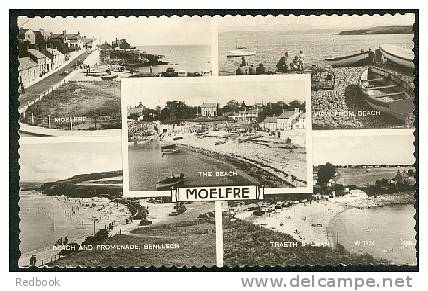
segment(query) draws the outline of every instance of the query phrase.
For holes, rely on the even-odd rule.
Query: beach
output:
[[[396,205],[413,205],[414,199],[411,193],[398,193],[390,195],[379,195],[375,197],[360,198],[354,197],[341,197],[317,200],[296,203],[291,206],[280,209],[276,209],[270,213],[263,214],[262,216],[256,216],[252,214],[254,212],[248,210],[249,205],[245,206],[240,206],[235,209],[237,213],[235,217],[274,231],[288,234],[303,245],[326,246],[334,247],[336,243],[336,234],[331,229],[331,224],[337,216],[346,211],[354,209],[359,210],[394,207]],[[267,209],[273,207],[262,207],[262,209]],[[339,243],[342,243],[341,238],[339,238]]]
[[[125,233],[138,225],[134,222],[126,225],[126,221],[131,214],[125,205],[119,203],[113,202],[106,198],[69,198],[65,196],[46,196],[36,191],[22,191],[20,195],[21,198],[19,204],[21,209],[20,214],[21,221],[20,226],[21,231],[20,236],[21,243],[20,250],[22,254],[19,260],[19,266],[28,266],[31,255],[36,255],[37,259],[36,265],[40,266],[50,262],[58,258],[59,251],[52,248],[59,238],[63,240],[66,236],[69,243],[74,242],[79,244],[84,241],[86,237],[94,234],[94,219],[96,220],[95,225],[95,231],[103,229],[111,223],[115,225],[109,234],[113,235],[119,232]]]
[[[284,140],[283,147],[280,146],[281,140],[276,139],[276,144],[268,139],[258,138],[259,139],[243,142],[237,142],[231,139],[224,142],[219,144],[219,141],[223,142],[222,132],[216,132],[216,136],[212,136],[199,138],[193,134],[184,134],[179,136],[183,138],[173,141],[179,144],[186,146],[190,149],[210,155],[215,154],[219,158],[226,160],[237,161],[238,166],[244,166],[249,175],[262,179],[266,186],[271,187],[305,187],[307,183],[306,158],[306,149],[302,147],[290,148],[286,148]]]

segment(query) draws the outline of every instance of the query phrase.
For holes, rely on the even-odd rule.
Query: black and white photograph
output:
[[[413,35],[414,14],[396,14],[394,15],[340,15],[259,17],[226,17],[219,19],[218,56],[219,74],[223,76],[236,75],[258,75],[307,74],[311,76],[312,98],[312,126],[313,130],[334,129],[408,128],[414,128],[414,51]]]
[[[310,91],[309,76],[295,75],[272,78],[264,76],[222,78],[218,77],[174,79],[155,78],[147,79],[130,79],[122,81],[122,108],[127,116],[123,116],[122,146],[124,159],[124,195],[142,195],[147,197],[165,194],[170,196],[171,190],[181,187],[191,187],[237,185],[255,185],[266,188],[266,193],[297,191],[307,193],[312,191],[311,178],[311,159],[310,110],[309,105]]]
[[[208,22],[199,17],[191,18],[166,18],[88,17],[55,17],[18,17],[19,33],[19,94],[20,132],[22,136],[103,136],[120,135],[121,123],[120,94],[120,81],[124,78],[157,77],[212,76],[211,57],[211,29]]]
[[[9,151],[16,154],[16,189],[9,190],[11,242],[10,253],[16,260],[16,270],[95,268],[114,270],[194,270],[225,267],[257,270],[311,267],[315,270],[382,267],[386,270],[414,270],[419,267],[419,146],[418,13],[412,10],[394,13],[343,13],[311,15],[290,12],[256,15],[244,11],[213,15],[204,11],[161,15],[151,15],[155,11],[135,10],[135,16],[106,15],[57,17],[19,14],[11,21],[10,36],[16,43],[15,68],[11,68],[11,77],[15,72],[16,95],[10,94],[10,104],[16,103],[16,120],[10,120],[10,134],[17,133],[18,139]]]
[[[224,262],[226,266],[264,265],[416,265],[415,198],[416,174],[413,155],[409,154],[413,146],[413,136],[404,134],[400,135],[395,134],[379,136],[352,135],[313,137],[314,149],[313,155],[314,167],[313,177],[314,185],[314,192],[309,194],[291,194],[265,195],[264,200],[245,203],[241,201],[229,202],[228,207],[223,216],[224,238]],[[390,148],[388,154],[382,154],[386,145]],[[353,159],[348,159],[352,152]]]

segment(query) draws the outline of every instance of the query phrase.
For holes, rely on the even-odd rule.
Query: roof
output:
[[[217,108],[218,104],[216,103],[202,103],[201,107],[208,108]]]
[[[29,53],[35,57],[39,59],[42,58],[46,58],[46,56],[42,53],[39,51],[35,49],[28,49],[28,53]]]
[[[60,52],[56,49],[51,48],[47,48],[47,51],[52,54],[55,55],[59,55],[62,53]]]
[[[294,111],[284,111],[279,117],[278,115],[278,119],[288,119],[293,116],[296,112]]]
[[[267,116],[263,121],[263,122],[268,123],[276,123],[277,121],[277,116]]]
[[[38,64],[33,61],[28,57],[23,57],[25,58],[19,58],[19,67],[18,71],[26,70],[34,67],[38,67]]]

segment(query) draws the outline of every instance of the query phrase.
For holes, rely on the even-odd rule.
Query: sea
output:
[[[339,214],[331,221],[328,231],[330,243],[334,246],[337,241],[349,251],[355,253],[363,254],[367,253],[377,258],[385,259],[395,264],[400,265],[405,264],[414,265],[417,263],[416,254],[416,241],[415,220],[413,217],[416,212],[413,205],[404,204],[384,207],[379,207],[367,209],[359,209],[351,208]]]
[[[284,54],[287,51],[289,55],[289,61],[302,50],[305,55],[305,61],[307,64],[326,65],[324,59],[329,57],[342,56],[349,54],[358,53],[362,49],[367,50],[370,48],[373,50],[384,44],[394,44],[407,49],[413,49],[413,34],[353,35],[339,35],[336,33],[318,33],[292,34],[284,32],[272,31],[242,31],[236,32],[231,31],[219,33],[219,45],[218,52],[219,74],[222,75],[234,74],[241,62],[241,58],[227,58],[227,51],[236,49],[236,46],[240,47],[244,47],[249,51],[255,51],[257,55],[245,57],[248,63],[257,66],[262,62],[268,71],[276,71],[276,65],[278,61]]]
[[[143,144],[129,144],[128,149],[129,173],[129,182],[131,191],[143,191],[156,190],[156,183],[159,181],[171,176],[171,172],[178,176],[182,172],[185,176],[185,180],[184,185],[189,187],[225,185],[247,185],[255,183],[254,179],[232,165],[211,157],[185,149],[180,149],[179,153],[162,156],[160,143],[156,142],[151,142]],[[216,174],[221,172],[232,174],[229,176],[221,176]]]
[[[168,62],[168,65],[153,66],[152,69],[154,73],[163,72],[169,67],[174,67],[176,71],[180,70],[184,70],[188,72],[192,72],[211,71],[211,47],[208,45],[170,45],[166,46],[141,46],[135,47],[142,52],[164,55],[165,57],[161,60]],[[137,69],[141,72],[150,72],[150,67],[141,67]]]
[[[20,218],[19,228],[20,226],[20,249],[21,253],[38,250],[54,245],[57,240],[66,236],[70,239],[91,234],[93,230],[92,225],[88,224],[78,225],[71,221],[69,217],[64,215],[64,210],[58,206],[57,198],[44,195],[36,191],[21,191],[19,204],[20,210],[19,214]]]

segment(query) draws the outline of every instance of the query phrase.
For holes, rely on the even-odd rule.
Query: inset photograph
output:
[[[308,193],[312,191],[311,137],[310,118],[310,78],[301,74],[291,76],[255,76],[244,78],[240,76],[226,78],[220,77],[169,79],[163,78],[128,79],[122,81],[123,142],[124,170],[124,196],[147,197],[171,195],[171,190],[183,187],[254,185],[265,188],[265,193],[299,192]]]
[[[223,213],[224,243],[224,264],[228,266],[289,265],[417,265],[416,246],[415,196],[417,175],[413,156],[407,153],[412,151],[413,135],[380,136],[347,136],[340,137],[313,137],[314,150],[314,191],[310,194],[289,194],[267,195],[260,201],[238,201],[228,202],[227,208]],[[386,144],[391,154],[383,154]],[[361,151],[369,154],[360,155]]]
[[[20,268],[35,267],[105,267],[196,266],[198,267],[216,265],[216,239],[214,219],[214,203],[171,203],[170,199],[140,199],[123,197],[122,181],[123,177],[120,141],[96,140],[89,142],[62,140],[47,138],[26,138],[20,145],[20,198],[19,202],[20,256],[18,264]]]
[[[121,121],[120,98],[120,82],[122,78],[207,76],[212,75],[211,58],[211,34],[210,20],[199,17],[180,18],[112,17],[18,17],[19,33],[19,98],[20,130],[21,136],[105,136],[120,135]]]
[[[235,75],[264,75],[307,74],[311,76],[312,98],[312,126],[313,130],[334,129],[414,128],[414,58],[413,25],[415,21],[414,14],[388,15],[349,15],[313,16],[243,17],[224,17],[219,20],[218,55],[219,74],[224,76]]]

